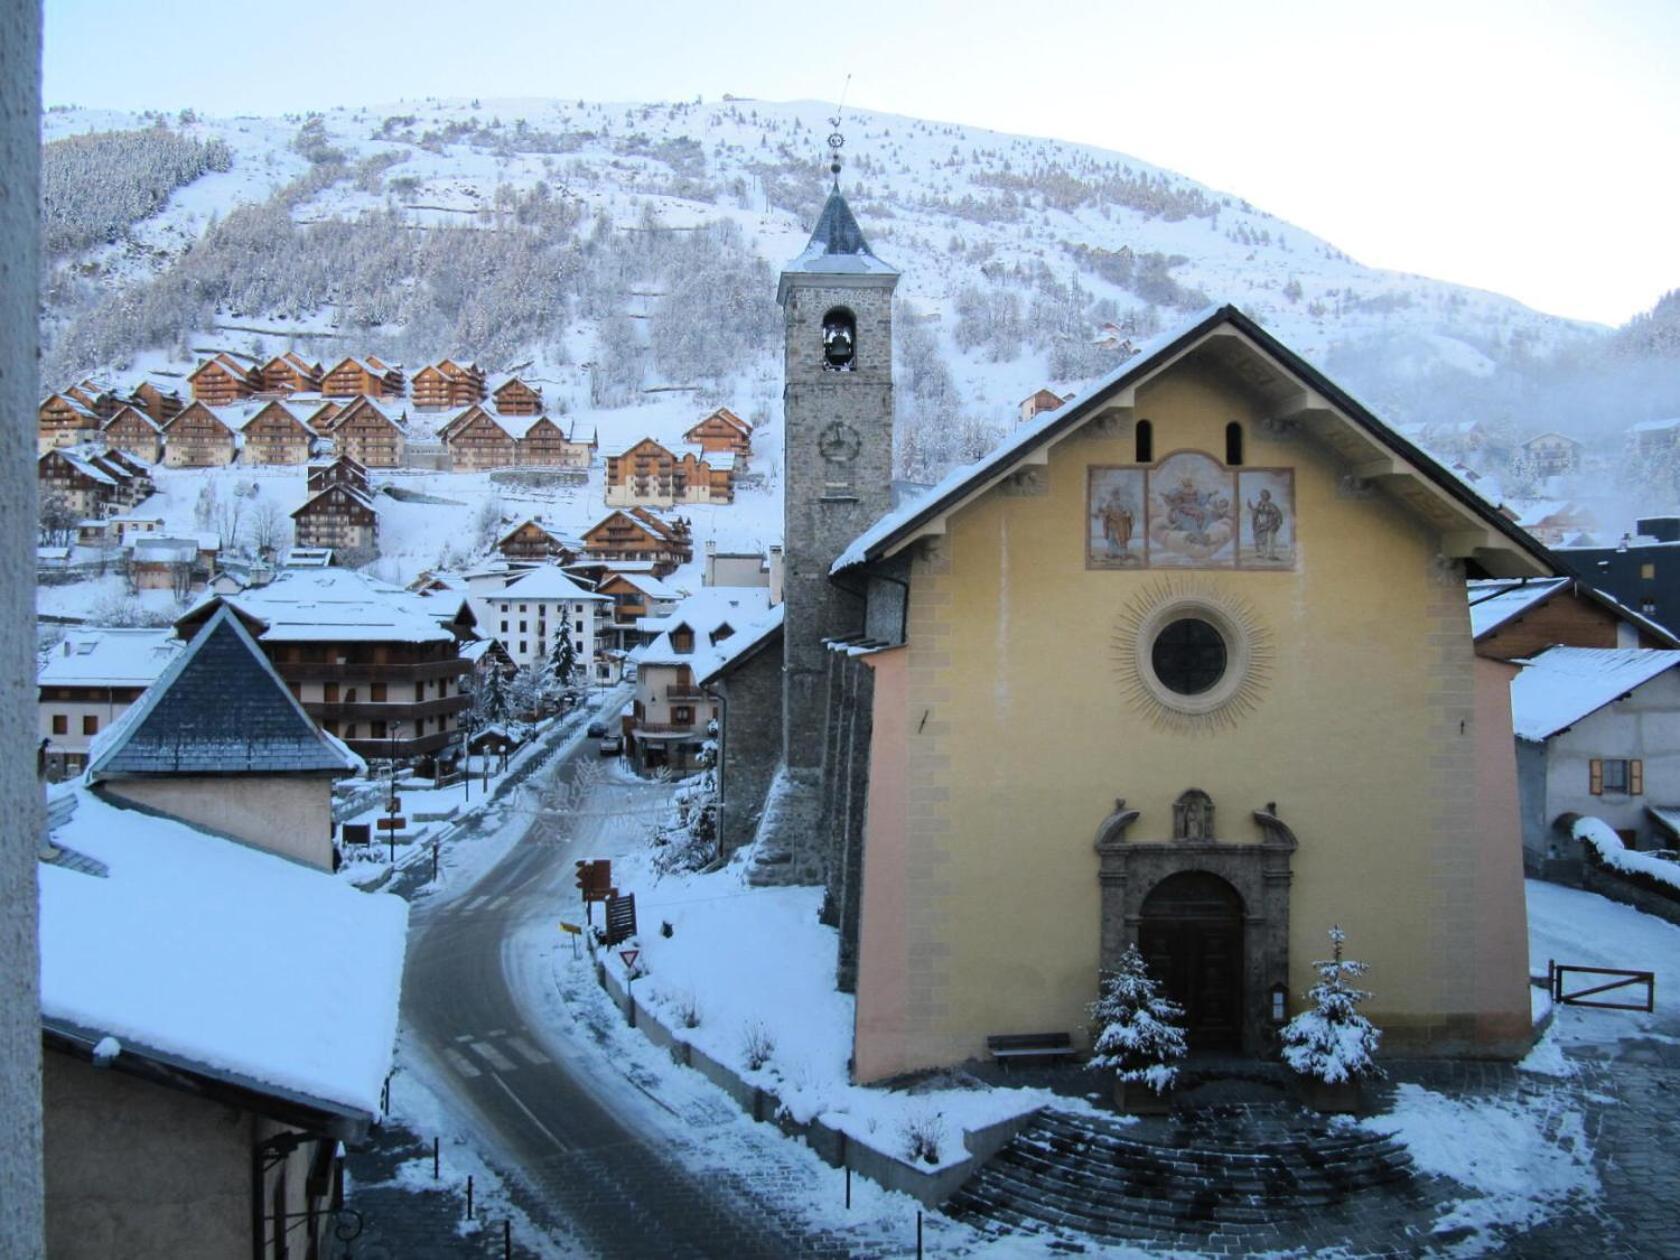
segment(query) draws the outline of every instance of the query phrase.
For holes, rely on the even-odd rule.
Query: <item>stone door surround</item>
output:
[[[1171,838],[1134,840],[1126,835],[1141,816],[1121,798],[1096,831],[1102,904],[1100,967],[1114,969],[1127,944],[1137,944],[1144,900],[1163,879],[1184,872],[1205,872],[1221,878],[1234,888],[1243,901],[1243,947],[1242,1052],[1258,1056],[1274,1048],[1275,1035],[1269,1008],[1273,985],[1288,983],[1289,890],[1296,838],[1271,805],[1252,813],[1263,834],[1260,843],[1232,843],[1215,838],[1213,801],[1205,792],[1192,788],[1181,795],[1174,807]]]

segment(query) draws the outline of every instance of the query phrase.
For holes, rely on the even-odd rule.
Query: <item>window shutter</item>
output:
[[[1643,795],[1643,771],[1642,760],[1635,759],[1629,762],[1629,792],[1633,795]]]
[[[1589,764],[1589,793],[1593,795],[1603,795],[1603,762],[1599,759],[1590,759]]]

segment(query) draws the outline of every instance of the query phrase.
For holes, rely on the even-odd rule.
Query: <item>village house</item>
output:
[[[571,639],[577,667],[587,677],[593,678],[597,656],[596,607],[607,603],[607,598],[581,585],[552,563],[530,568],[508,568],[502,571],[500,590],[483,581],[475,583],[471,602],[481,634],[496,637],[516,666],[538,665],[548,660],[556,639],[563,635]]]
[[[450,455],[452,468],[456,471],[477,471],[509,467],[515,463],[514,437],[487,408],[478,403],[472,403],[456,415],[440,430],[439,435]]]
[[[1585,545],[1567,542],[1557,551],[1576,573],[1584,575],[1593,586],[1613,596],[1621,604],[1661,623],[1668,630],[1680,629],[1680,516],[1639,517],[1631,535],[1624,535],[1615,545]]]
[[[410,381],[411,401],[416,410],[425,411],[464,408],[483,401],[487,395],[485,372],[474,362],[458,362],[447,358],[421,368]]]
[[[1630,426],[1625,435],[1627,443],[1635,455],[1646,458],[1659,456],[1680,447],[1680,418],[1667,418],[1640,422]]]
[[[348,403],[329,423],[328,433],[332,439],[334,454],[349,455],[367,468],[402,467],[407,436],[406,426],[407,416],[399,404],[387,404],[362,395]]]
[[[112,531],[115,543],[120,546],[128,546],[140,537],[163,534],[164,522],[161,516],[144,515],[130,512],[110,517],[108,523]]]
[[[220,544],[213,533],[187,537],[142,535],[127,545],[126,576],[136,590],[166,590],[180,600],[205,589],[215,570]]]
[[[260,393],[285,396],[299,393],[318,394],[322,386],[323,368],[319,362],[309,362],[295,352],[289,351],[271,358],[259,369],[261,380]]]
[[[612,512],[584,534],[584,550],[592,559],[606,561],[651,561],[653,575],[662,578],[693,559],[693,543],[687,518],[676,517],[666,520],[641,507],[631,507],[624,510]]]
[[[260,406],[245,421],[240,430],[243,439],[241,462],[248,465],[300,465],[309,462],[316,436],[306,423],[283,402],[276,399]]]
[[[450,420],[438,434],[450,455],[452,468],[457,471],[475,471],[521,466],[586,469],[592,461],[596,445],[595,439],[577,440],[574,429],[563,429],[545,414],[496,414],[474,403]]]
[[[751,457],[753,427],[726,407],[719,407],[683,434],[684,442],[698,446],[707,453],[729,453],[734,455],[737,468],[744,468]]]
[[[121,450],[149,464],[156,464],[161,461],[164,441],[162,427],[151,415],[130,402],[122,406],[100,427],[99,436],[110,448]]]
[[[160,427],[181,410],[184,404],[177,389],[167,388],[156,379],[146,379],[134,388],[128,397],[127,402],[145,413]]]
[[[715,542],[709,540],[704,544],[702,584],[708,586],[750,587],[761,586],[771,588],[771,604],[780,603],[784,569],[784,548],[779,544],[772,545],[764,552],[718,552]]]
[[[605,502],[610,506],[670,507],[680,504],[728,503],[733,501],[735,457],[730,452],[698,455],[688,451],[679,456],[651,438],[644,438],[620,454],[607,456]]]
[[[232,405],[248,398],[262,389],[262,374],[257,366],[225,352],[201,362],[188,377],[192,400],[213,407]]]
[[[574,560],[581,549],[581,544],[557,534],[535,518],[527,518],[509,530],[497,541],[495,548],[506,559],[540,562],[555,560],[564,565]]]
[[[393,1057],[407,912],[399,898],[363,894],[331,879],[331,783],[366,766],[313,726],[232,614],[213,617],[92,751],[88,786],[61,789],[52,802],[40,869],[46,1214],[50,1254],[212,1256],[324,1252],[341,1189],[340,1143],[361,1141],[382,1109],[380,1094]]]
[[[1553,577],[1515,580],[1477,579],[1467,583],[1472,633],[1478,655],[1496,660],[1521,662],[1555,645],[1590,648],[1680,648],[1680,640],[1663,626],[1575,577]]]
[[[38,410],[38,454],[50,449],[77,445],[98,436],[103,420],[92,407],[65,391],[48,395],[42,402]]]
[[[510,377],[496,387],[492,394],[496,412],[509,416],[533,416],[543,413],[542,388],[529,385],[517,377]]]
[[[783,741],[783,606],[779,585],[769,591],[770,614],[721,644],[711,667],[698,675],[699,686],[714,698],[718,711],[718,752],[713,763],[718,798],[717,831],[721,853],[731,853],[755,839],[781,756]]]
[[[213,406],[195,398],[164,426],[163,464],[168,467],[214,467],[232,464],[241,445],[237,425],[230,417],[244,418],[244,411],[229,411],[226,417]]]
[[[1583,446],[1579,441],[1554,431],[1547,431],[1521,442],[1521,448],[1530,460],[1536,474],[1543,477],[1575,473],[1580,469]]]
[[[1516,506],[1515,517],[1517,523],[1543,543],[1555,547],[1591,534],[1597,527],[1597,521],[1590,510],[1575,502],[1550,500],[1525,501]],[[1503,509],[1510,515],[1512,508],[1509,504]]]
[[[1500,673],[1477,668],[1465,580],[1557,576],[1550,553],[1240,310],[1223,305],[1155,337],[1071,402],[1015,428],[1004,443],[916,498],[894,504],[892,326],[896,271],[871,252],[838,191],[777,289],[785,320],[785,564],[780,705],[729,706],[721,753],[727,762],[731,725],[781,720],[782,744],[747,879],[820,882],[839,940],[836,986],[855,995],[852,1074],[860,1084],[985,1058],[992,1036],[1057,1033],[1083,1051],[1101,972],[1135,944],[1184,1015],[1192,1050],[1259,1057],[1274,1052],[1277,1021],[1303,1009],[1327,930],[1338,923],[1381,981],[1366,1006],[1388,1053],[1520,1058],[1533,1040],[1514,750],[1500,768],[1478,758],[1479,723],[1511,733]]]
[[[516,463],[521,466],[568,469],[587,469],[593,461],[597,443],[593,435],[587,440],[577,439],[575,432],[575,423],[563,429],[556,421],[545,415],[537,415],[521,426],[517,421],[504,420],[503,424],[516,431],[515,446]]]
[[[604,649],[622,652],[638,647],[651,640],[655,632],[648,628],[650,623],[661,621],[674,611],[684,592],[647,573],[613,571],[609,568],[595,587],[596,592],[612,602],[606,608],[608,619],[603,621],[601,628]]]
[[[325,730],[363,757],[409,760],[440,754],[457,740],[457,716],[471,704],[458,682],[472,667],[458,656],[457,645],[474,636],[474,616],[463,600],[441,596],[423,597],[384,584],[358,572],[336,568],[286,568],[265,585],[202,602],[176,623],[183,636],[196,631],[223,602],[236,610],[308,714]]]
[[[53,448],[38,457],[39,497],[43,521],[55,515],[71,520],[110,515],[126,504],[121,496],[125,471],[101,458],[100,453],[84,448]]]
[[[346,407],[344,400],[329,399],[316,395],[294,395],[288,400],[292,409],[317,436],[328,436],[333,423]]]
[[[79,773],[86,767],[88,750],[94,736],[109,728],[159,675],[183,645],[171,629],[69,629],[38,671],[38,736],[46,745],[46,775],[51,783]]]
[[[389,365],[376,357],[370,355],[362,357],[349,356],[340,361],[321,377],[320,393],[330,398],[352,398],[364,396],[377,399],[401,401],[405,393],[404,375],[399,366]]]
[[[312,496],[334,485],[344,485],[365,495],[372,495],[368,469],[349,455],[341,455],[329,460],[319,461],[309,465],[306,472],[306,489]]]
[[[1046,388],[1040,388],[1019,403],[1017,409],[1018,423],[1025,423],[1031,421],[1044,412],[1053,411],[1063,405],[1065,399]]]
[[[648,773],[667,768],[675,772],[690,771],[700,766],[703,747],[713,738],[708,725],[720,716],[717,701],[700,687],[699,679],[715,669],[729,641],[769,615],[768,592],[761,588],[706,588],[685,598],[664,618],[644,622],[641,628],[653,634],[650,641],[627,655],[637,670],[632,711],[623,721],[627,757],[639,772]]]
[[[377,555],[379,516],[374,498],[364,489],[344,481],[326,485],[291,513],[295,546],[305,548],[332,548],[342,561],[347,556]]]

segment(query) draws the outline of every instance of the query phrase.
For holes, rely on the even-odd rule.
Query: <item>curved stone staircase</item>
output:
[[[1425,1235],[1432,1193],[1414,1178],[1409,1155],[1395,1142],[1350,1126],[1342,1128],[1292,1108],[1221,1107],[1202,1110],[1182,1119],[1128,1123],[1080,1113],[1046,1111],[971,1179],[944,1208],[949,1214],[987,1232],[1067,1230],[1100,1238],[1187,1244],[1218,1237],[1241,1250],[1298,1230],[1303,1223],[1328,1229],[1378,1215],[1392,1226],[1409,1217]]]

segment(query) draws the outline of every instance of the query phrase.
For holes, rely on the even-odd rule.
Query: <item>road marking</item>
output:
[[[465,911],[475,910],[487,900],[487,896],[481,895],[462,904],[461,909]]]
[[[450,1047],[446,1047],[442,1050],[444,1055],[461,1074],[470,1078],[475,1078],[482,1075],[480,1069],[475,1066],[460,1052]]]
[[[498,910],[511,899],[510,895],[502,895],[489,903],[486,909],[491,911]]]
[[[491,1045],[482,1041],[475,1041],[471,1043],[474,1051],[494,1068],[500,1071],[509,1071],[516,1070],[517,1065]]]
[[[472,1041],[473,1034],[462,1034],[455,1037],[454,1040],[459,1043]]]
[[[521,1037],[517,1036],[508,1036],[505,1043],[529,1063],[535,1065],[547,1064],[553,1062],[550,1058],[537,1050]]]
[[[489,1079],[497,1085],[514,1105],[557,1147],[564,1150],[574,1149],[570,1144],[563,1141],[554,1134],[498,1076],[491,1074]]]

